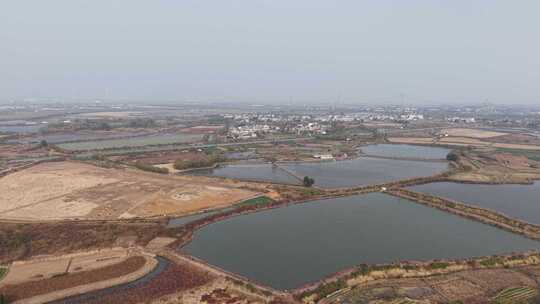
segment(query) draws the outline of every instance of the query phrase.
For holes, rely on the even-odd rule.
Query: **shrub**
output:
[[[169,170],[167,168],[163,168],[157,167],[150,165],[138,163],[136,163],[135,166],[137,168],[145,171],[163,174],[168,174],[169,172]]]
[[[429,265],[429,267],[432,269],[444,269],[448,267],[449,265],[448,263],[442,262],[434,262]]]
[[[458,160],[459,158],[459,157],[455,152],[451,152],[447,154],[446,159],[449,161],[454,161],[454,162]]]
[[[315,182],[314,179],[309,177],[310,176],[305,176],[303,179],[303,185],[306,187],[311,187],[314,183]]]
[[[174,165],[173,165],[175,169],[180,170],[209,167],[214,165],[217,163],[222,162],[226,160],[226,158],[217,152],[214,152],[208,155],[199,159],[189,160],[185,160],[179,159],[175,161]]]
[[[493,257],[494,258],[490,258],[480,261],[481,266],[490,267],[494,266],[498,264],[502,264],[502,262],[503,262],[501,258]]]

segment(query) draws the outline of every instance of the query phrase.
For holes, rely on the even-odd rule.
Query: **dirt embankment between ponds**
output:
[[[387,193],[398,197],[403,198],[425,205],[439,209],[450,213],[474,220],[503,229],[515,233],[520,234],[531,239],[540,240],[540,226],[506,216],[506,215],[487,209],[469,205],[459,202],[409,190],[401,188],[390,189]]]

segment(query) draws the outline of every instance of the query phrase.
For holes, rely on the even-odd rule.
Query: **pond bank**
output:
[[[500,228],[507,231],[522,235],[535,240],[540,240],[540,226],[509,217],[503,214],[483,208],[469,205],[459,202],[434,196],[429,194],[412,191],[407,189],[400,188],[398,189],[391,189],[386,193],[432,207],[454,214]]]

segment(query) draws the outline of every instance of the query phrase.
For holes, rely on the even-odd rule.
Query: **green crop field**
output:
[[[538,294],[537,290],[527,287],[511,287],[513,288],[508,288],[502,291],[493,299],[492,303],[497,304],[505,304],[524,303],[528,300]]]
[[[256,206],[265,205],[269,204],[273,202],[273,200],[265,196],[260,196],[262,197],[258,197],[247,200],[242,202],[237,205],[238,207],[249,206]]]

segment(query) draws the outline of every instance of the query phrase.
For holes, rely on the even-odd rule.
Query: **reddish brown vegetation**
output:
[[[209,304],[219,304],[224,303],[231,304],[238,303],[245,300],[244,298],[236,296],[234,296],[227,292],[227,290],[223,289],[214,289],[210,294],[206,294],[201,297],[201,302],[205,302]]]
[[[27,258],[34,255],[47,254],[59,254],[82,250],[97,248],[110,247],[114,245],[118,237],[123,236],[137,236],[137,243],[144,245],[165,229],[158,223],[103,223],[99,222],[89,223],[73,223],[65,222],[60,223],[22,224],[0,223],[0,263],[6,263],[14,260]]]
[[[293,304],[298,302],[293,301],[293,300],[280,297],[278,297],[274,299],[268,304]]]
[[[27,298],[52,292],[106,280],[123,276],[133,272],[143,267],[145,263],[145,259],[140,256],[133,256],[122,262],[94,270],[62,275],[47,279],[22,283],[14,285],[6,285],[0,289],[0,294],[4,294],[7,301],[12,301]]]
[[[111,294],[106,295],[88,302],[88,303],[105,304],[109,303],[114,304],[122,303],[124,304],[145,302],[144,301],[158,298],[165,295],[201,286],[211,281],[213,278],[210,274],[197,269],[192,266],[184,264],[182,265],[171,263],[164,272],[144,285]]]

